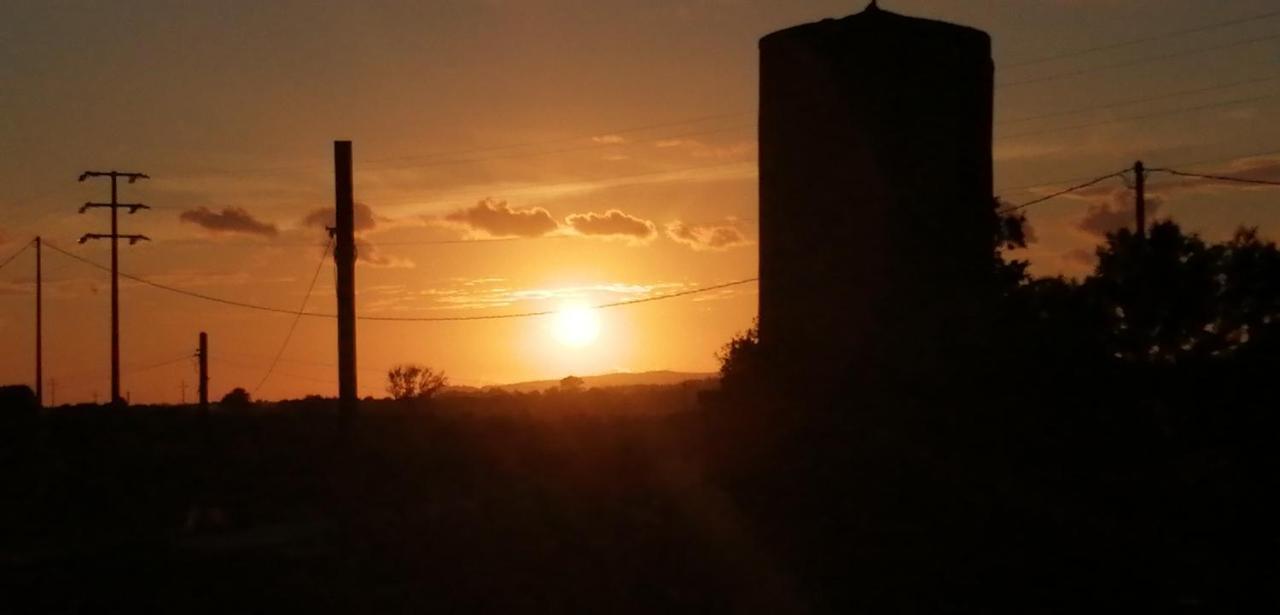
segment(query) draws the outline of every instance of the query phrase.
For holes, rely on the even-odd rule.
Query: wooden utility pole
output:
[[[42,272],[41,249],[41,239],[38,235],[34,241],[35,249],[36,277],[35,334],[35,376],[37,404],[40,408],[44,406],[43,387],[42,336]]]
[[[209,381],[208,372],[208,342],[207,333],[200,332],[197,352],[199,376],[198,377],[198,387],[199,409],[202,414],[208,412],[208,385]]]
[[[82,214],[92,208],[109,208],[111,212],[111,230],[110,234],[89,233],[82,236],[78,242],[82,244],[91,239],[111,239],[111,267],[112,271],[111,290],[111,405],[120,405],[122,401],[120,395],[119,326],[118,277],[118,239],[127,239],[131,245],[150,239],[142,235],[119,235],[118,230],[118,209],[127,208],[130,215],[141,209],[150,209],[146,205],[118,203],[117,180],[122,177],[133,183],[139,179],[150,179],[146,174],[131,172],[113,172],[86,171],[80,175],[79,181],[94,177],[109,177],[111,181],[111,203],[86,203],[79,209]]]
[[[1135,180],[1135,236],[1141,240],[1145,238],[1146,227],[1145,214],[1145,184],[1146,172],[1142,161],[1135,161],[1133,169]]]
[[[336,268],[336,282],[338,330],[339,411],[345,422],[354,414],[357,400],[356,336],[354,283],[355,277],[354,212],[352,153],[352,145],[350,141],[334,141],[335,210],[335,226],[332,230],[336,237],[334,252]]]

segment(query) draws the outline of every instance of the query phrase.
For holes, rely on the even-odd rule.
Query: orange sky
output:
[[[0,25],[0,259],[35,235],[99,263],[109,262],[106,244],[75,245],[81,233],[107,231],[106,212],[75,213],[79,203],[107,198],[105,181],[75,182],[84,169],[144,170],[155,179],[122,187],[121,200],[145,202],[156,209],[122,217],[122,231],[148,234],[155,242],[122,249],[122,270],[197,293],[296,310],[317,267],[325,237],[313,212],[332,207],[331,142],[354,140],[357,201],[367,206],[358,279],[360,314],[449,317],[556,309],[569,302],[598,304],[694,288],[756,275],[755,170],[756,39],[780,27],[861,10],[862,1],[487,2],[230,2],[195,5],[16,2]],[[1275,114],[1280,86],[1280,16],[1203,29],[1276,11],[1270,1],[1108,1],[928,2],[883,1],[886,9],[956,21],[991,32],[997,61],[996,174],[1000,196],[1018,203],[1143,159],[1150,165],[1218,171],[1240,169],[1280,179]],[[746,287],[601,311],[601,338],[580,349],[556,343],[547,318],[445,323],[360,323],[361,394],[382,395],[386,367],[412,360],[446,369],[454,383],[471,385],[621,370],[715,370],[714,351],[755,316],[755,287]],[[191,399],[196,375],[187,360],[153,367],[191,352],[201,329],[210,333],[214,397],[234,386],[255,389],[285,337],[291,317],[237,309],[122,282],[123,385],[135,402],[178,402],[184,380]],[[107,398],[108,278],[101,272],[46,250],[46,378],[55,380],[58,403]],[[1119,183],[1029,210],[1037,241],[1027,252],[1039,273],[1078,274],[1086,269],[1097,231],[1127,216],[1111,209]],[[1276,193],[1152,178],[1159,212],[1215,239],[1244,222],[1276,236]],[[336,392],[334,322],[304,317],[271,378],[255,394],[266,399]],[[1,383],[31,381],[31,255],[24,254],[0,272]],[[332,265],[326,262],[307,308],[333,312]],[[1028,61],[1171,32],[1185,34],[1037,63]]]

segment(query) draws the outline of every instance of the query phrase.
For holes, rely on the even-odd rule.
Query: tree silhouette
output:
[[[733,338],[717,352],[716,357],[721,363],[720,371],[722,388],[726,390],[742,390],[752,385],[766,372],[758,337],[758,326],[753,322],[753,326]]]
[[[387,391],[396,400],[423,399],[429,399],[441,389],[447,385],[448,380],[443,371],[436,371],[429,367],[416,364],[399,364],[388,371]]]
[[[228,408],[245,408],[252,405],[251,397],[248,391],[242,387],[237,387],[225,394],[220,401],[220,406]]]
[[[559,387],[562,391],[571,392],[581,391],[585,386],[585,382],[582,378],[571,375],[560,380]]]
[[[1274,243],[1261,241],[1254,229],[1241,229],[1227,242],[1209,245],[1196,235],[1184,233],[1174,222],[1164,221],[1154,225],[1145,241],[1125,230],[1109,235],[1105,244],[1099,248],[1097,270],[1083,282],[1082,291],[1094,301],[1108,321],[1107,334],[1112,338],[1114,355],[1131,361],[1160,362],[1227,356],[1273,329],[1280,314],[1280,253]]]

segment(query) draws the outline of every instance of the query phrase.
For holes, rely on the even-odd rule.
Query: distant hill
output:
[[[700,381],[719,377],[717,373],[680,372],[664,370],[634,373],[615,373],[587,376],[579,376],[584,382],[585,388],[598,388],[645,385],[670,385],[690,381]],[[558,386],[560,379],[532,381],[490,386],[484,388],[503,390],[513,392],[527,392],[540,391]]]

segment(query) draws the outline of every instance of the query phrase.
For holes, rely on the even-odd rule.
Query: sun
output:
[[[556,313],[552,329],[553,335],[557,341],[566,346],[577,348],[585,347],[593,343],[599,336],[601,327],[598,315],[593,308],[582,306],[569,306]]]

